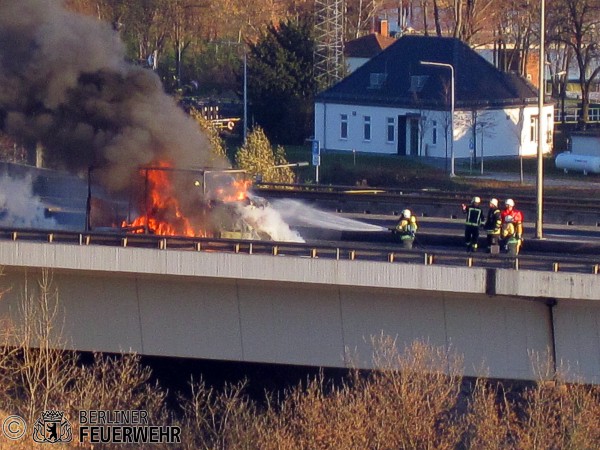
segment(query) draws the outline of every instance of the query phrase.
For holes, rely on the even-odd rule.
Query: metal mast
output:
[[[314,65],[315,75],[320,89],[326,88],[341,80],[345,72],[343,52],[343,32],[344,0],[315,0],[315,33],[316,43],[314,55]]]

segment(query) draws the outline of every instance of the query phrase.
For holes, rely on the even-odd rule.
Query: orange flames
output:
[[[247,192],[251,185],[251,180],[234,180],[230,185],[224,186],[219,187],[213,191],[216,199],[225,203],[245,201],[247,198]]]
[[[159,162],[150,169],[141,169],[140,174],[145,179],[145,203],[141,209],[146,211],[130,223],[123,222],[122,227],[133,233],[149,233],[159,235],[199,237],[207,237],[209,233],[206,229],[201,229],[192,225],[192,220],[183,214],[180,198],[177,194],[172,178],[175,171],[169,163]],[[223,202],[229,202],[244,201],[247,197],[247,191],[251,183],[243,179],[226,186],[221,186],[211,191],[211,199]],[[197,192],[198,203],[196,212],[206,212],[210,207],[202,197],[202,191]],[[193,184],[189,188],[194,189]]]

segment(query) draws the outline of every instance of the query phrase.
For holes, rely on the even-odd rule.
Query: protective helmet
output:
[[[515,204],[513,199],[508,199],[505,201],[505,205],[507,206],[514,207],[515,205]]]
[[[512,223],[513,221],[513,216],[509,215],[505,216],[505,219],[504,219],[506,223]]]
[[[402,212],[402,217],[408,219],[411,217],[411,211],[408,209],[404,209]]]
[[[481,201],[480,197],[476,196],[472,198],[472,203],[475,204],[479,204]]]
[[[495,207],[498,207],[498,200],[496,198],[492,198],[489,203]]]

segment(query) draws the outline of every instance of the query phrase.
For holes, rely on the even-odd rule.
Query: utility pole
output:
[[[537,166],[536,189],[537,193],[536,210],[536,227],[535,236],[538,240],[543,238],[543,150],[544,124],[543,113],[545,89],[545,0],[540,0],[540,36],[539,59],[539,79],[538,102],[538,129]]]

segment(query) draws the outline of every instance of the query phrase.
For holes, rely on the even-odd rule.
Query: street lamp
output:
[[[545,43],[545,0],[540,0],[540,37],[539,60],[539,78],[538,101],[538,140],[537,155],[536,200],[536,225],[535,238],[542,239],[543,235],[543,226],[542,222],[543,218],[543,138],[544,134],[543,126],[544,122],[543,118],[543,114],[545,87],[545,51],[544,47]]]
[[[455,177],[454,152],[454,118],[455,96],[455,82],[454,67],[450,64],[437,62],[427,61],[420,61],[420,64],[430,66],[434,66],[448,68],[450,69],[451,77],[451,106],[450,117],[451,139],[451,162],[450,177]]]

